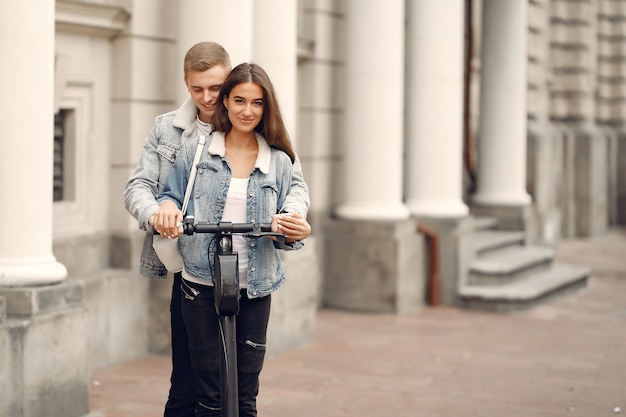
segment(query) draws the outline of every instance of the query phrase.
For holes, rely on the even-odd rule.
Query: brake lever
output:
[[[252,231],[245,234],[247,237],[254,238],[258,238],[266,236],[274,236],[278,238],[285,235],[280,233],[269,231],[262,231],[261,226],[260,224],[256,223],[253,225],[253,229]]]
[[[245,236],[253,238],[258,238],[266,236],[274,236],[278,238],[280,237],[284,237],[285,236],[281,233],[275,232],[270,232],[255,231],[247,233],[246,232]]]
[[[282,234],[278,234],[278,236],[276,236],[276,240],[275,242],[277,247],[282,249],[285,250],[289,250],[293,248],[288,244],[286,242],[286,236]]]
[[[246,234],[247,237],[256,238],[267,236],[273,236],[276,238],[275,243],[277,247],[286,250],[292,249],[285,241],[286,237],[284,234],[270,231],[268,232],[261,231],[261,228],[259,224],[254,224],[253,231]]]

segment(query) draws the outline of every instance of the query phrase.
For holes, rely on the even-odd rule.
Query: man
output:
[[[160,211],[156,198],[162,188],[180,149],[186,139],[210,134],[212,129],[211,122],[216,106],[216,102],[222,84],[231,69],[230,57],[222,46],[214,42],[201,42],[190,48],[184,59],[184,82],[190,95],[178,110],[163,114],[157,117],[143,147],[139,162],[133,175],[127,182],[124,192],[125,207],[138,221],[139,227],[146,232],[141,254],[140,273],[149,278],[167,278],[167,271],[156,255],[152,247],[155,215]],[[182,281],[181,273],[175,273],[173,277],[172,296],[170,306],[172,357],[172,372],[170,380],[171,385],[163,416],[168,417],[194,416],[196,403],[194,380],[188,344],[188,338],[182,314],[180,285]],[[300,187],[304,190],[306,186],[302,176],[300,161],[295,159],[292,187]],[[305,221],[306,235],[310,234],[310,225]]]
[[[219,91],[224,80],[231,69],[230,59],[226,50],[220,45],[214,42],[201,42],[190,48],[184,59],[184,81],[190,96],[177,110],[158,116],[147,138],[134,174],[127,182],[124,192],[125,208],[138,220],[140,229],[146,230],[141,256],[140,269],[141,274],[149,278],[166,278],[167,271],[156,255],[152,247],[153,235],[153,218],[159,207],[155,197],[160,192],[183,141],[191,137],[210,134],[210,125]],[[172,295],[170,307],[172,356],[172,372],[170,380],[171,384],[164,414],[165,417],[195,416],[195,389],[187,336],[181,310],[180,296],[181,273],[175,273],[173,278]]]

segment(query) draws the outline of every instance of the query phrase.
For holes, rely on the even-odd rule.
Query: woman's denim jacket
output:
[[[247,221],[251,223],[270,223],[274,215],[284,208],[289,195],[291,205],[290,209],[306,217],[308,205],[308,194],[302,194],[299,189],[292,188],[293,165],[288,155],[282,151],[270,147],[262,136],[257,133],[258,153],[254,168],[249,178],[247,193]],[[187,214],[194,216],[196,222],[218,223],[222,218],[227,194],[232,175],[225,156],[225,141],[223,132],[214,132],[208,139],[202,152],[187,209]],[[248,253],[247,293],[249,297],[254,298],[270,294],[284,282],[285,276],[275,242],[267,237],[249,238],[247,247]],[[179,238],[179,248],[183,257],[185,270],[194,277],[211,283],[214,270],[212,254],[215,250],[215,234],[199,233],[192,235],[184,235]],[[194,156],[198,143],[198,139],[186,141],[166,181],[163,192],[158,196],[158,201],[172,200],[181,208]],[[287,250],[300,249],[303,245],[303,241],[297,241],[287,245]],[[210,247],[211,256],[207,256]]]
[[[124,190],[124,197],[125,207],[134,218],[138,220],[139,228],[146,231],[141,253],[140,266],[140,274],[150,278],[163,278],[167,277],[167,271],[158,258],[152,247],[153,235],[153,229],[149,224],[150,217],[155,214],[158,209],[156,197],[163,189],[165,181],[182,145],[188,138],[197,136],[196,122],[197,108],[191,99],[187,99],[178,110],[157,116],[143,148],[139,162],[133,175],[128,181]],[[296,211],[306,215],[309,206],[308,193],[308,188],[303,178],[300,163],[297,158],[293,168],[292,188],[295,192],[294,204],[289,197],[281,210],[289,212]],[[303,201],[306,207],[302,213],[298,207]]]

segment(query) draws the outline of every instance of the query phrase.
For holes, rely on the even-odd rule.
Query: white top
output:
[[[247,219],[247,198],[248,178],[231,178],[230,184],[225,203],[222,221],[228,221],[234,223],[246,223]],[[247,238],[243,236],[235,234],[233,237],[233,250],[238,253],[239,274],[240,282],[240,288],[247,288],[247,269],[248,265]]]
[[[248,178],[231,178],[229,189],[227,193],[222,220],[234,223],[247,223],[247,198]],[[241,235],[233,234],[233,251],[238,253],[239,274],[240,288],[242,289],[247,288],[247,269],[248,265],[247,238]],[[193,277],[183,269],[182,275],[186,280],[203,285],[211,285],[213,284]]]
[[[211,124],[201,121],[197,115],[196,122],[196,124],[198,132],[198,136],[209,136],[211,132],[212,128]]]

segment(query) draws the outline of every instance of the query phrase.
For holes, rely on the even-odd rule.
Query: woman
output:
[[[285,128],[272,83],[264,70],[256,64],[244,63],[234,68],[222,85],[213,120],[214,132],[208,137],[199,163],[188,213],[194,215],[196,221],[246,223],[251,222],[272,223],[272,230],[282,232],[286,237],[285,241],[291,249],[300,249],[311,228],[305,220],[309,204],[308,188],[290,187],[295,154]],[[161,216],[155,219],[155,229],[172,237],[180,237],[179,244],[184,263],[182,290],[183,315],[189,336],[189,345],[196,381],[197,406],[195,416],[221,416],[219,361],[218,317],[215,311],[212,277],[214,268],[207,254],[207,249],[215,250],[211,234],[182,235],[180,208],[198,140],[185,143],[174,165],[159,199]],[[235,235],[233,245],[239,256],[239,270],[241,293],[240,309],[237,320],[239,403],[240,416],[257,416],[256,399],[259,387],[259,375],[264,362],[267,327],[270,313],[271,295],[286,279],[274,241],[267,237],[252,239]]]

